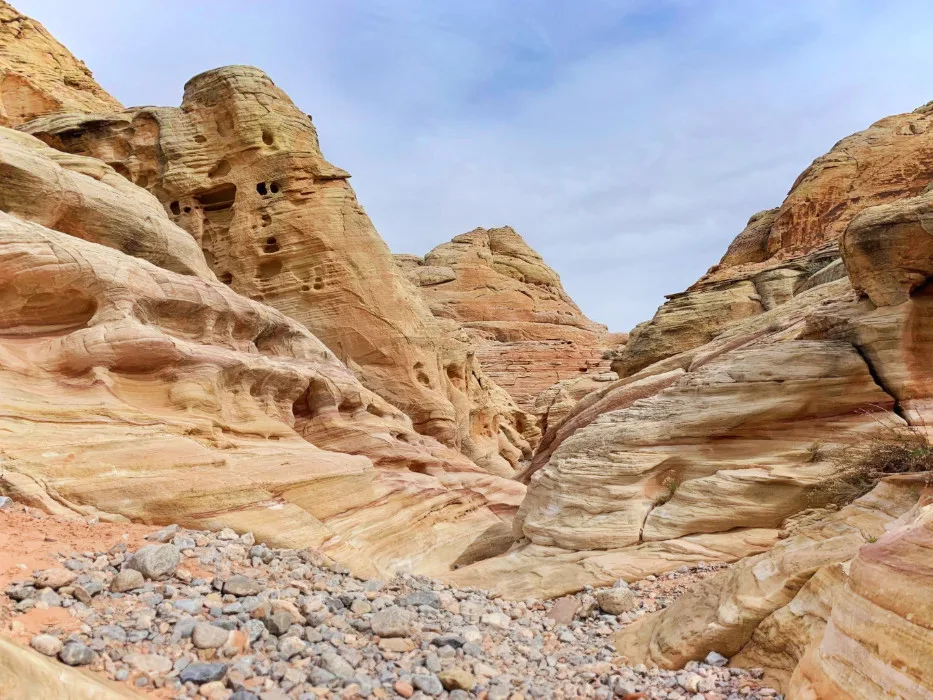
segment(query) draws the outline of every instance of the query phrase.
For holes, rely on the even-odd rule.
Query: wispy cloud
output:
[[[102,84],[127,104],[177,104],[185,80],[201,70],[228,63],[250,63],[264,68],[317,121],[327,157],[351,172],[361,200],[394,251],[420,253],[474,226],[514,225],[560,273],[569,291],[591,317],[621,331],[650,316],[665,294],[683,289],[716,261],[752,212],[779,204],[797,173],[838,139],[890,113],[905,111],[933,98],[926,68],[933,52],[933,6],[928,3],[799,0],[784,2],[603,0],[581,3],[397,0],[242,3],[166,0],[157,5],[99,0],[77,7],[69,0],[19,0],[19,9],[39,19],[93,69]]]

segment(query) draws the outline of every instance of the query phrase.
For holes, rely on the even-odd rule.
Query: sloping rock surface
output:
[[[402,275],[348,183],[349,174],[324,160],[313,123],[261,70],[246,66],[232,66],[206,72],[187,82],[181,108],[147,108],[103,115],[68,114],[33,121],[23,128],[61,151],[96,157],[159,199],[171,220],[193,237],[218,279],[240,294],[275,307],[308,328],[357,373],[365,385],[412,417],[417,430],[459,450],[492,473],[509,476],[522,458],[531,454],[528,440],[536,437],[534,422],[483,374],[467,337],[436,322],[420,296]]]
[[[95,82],[89,69],[48,33],[42,25],[18,12],[6,2],[0,0],[0,126],[16,126],[39,116],[60,111],[109,111],[122,109],[121,105]]]
[[[535,403],[540,394],[556,383],[576,378],[583,374],[595,376],[609,372],[609,361],[603,357],[607,350],[624,342],[625,334],[609,334],[605,327],[589,320],[564,290],[559,277],[513,228],[507,226],[498,228],[477,228],[435,248],[422,258],[410,255],[397,255],[396,260],[412,282],[416,283],[435,317],[457,321],[476,343],[478,359],[485,372],[511,395],[522,409],[546,418],[550,403]],[[565,401],[581,392],[575,390],[562,394]]]
[[[199,250],[150,198],[100,162],[56,152],[29,136],[0,129],[0,161],[4,169],[0,220],[0,429],[3,433],[0,491],[47,508],[148,522],[231,526],[289,546],[320,546],[351,567],[374,572],[400,569],[442,571],[482,532],[513,512],[523,494],[520,484],[491,476],[459,453],[414,431],[409,417],[362,386],[334,354],[302,326],[275,309],[244,298],[214,279]],[[31,192],[27,203],[2,198],[17,190]]]

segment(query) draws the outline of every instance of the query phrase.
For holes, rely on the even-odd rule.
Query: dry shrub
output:
[[[823,503],[847,504],[872,490],[881,479],[889,475],[910,473],[933,472],[933,448],[921,428],[891,421],[881,422],[882,429],[874,435],[858,442],[828,451],[821,445],[811,450],[811,460],[815,461],[826,452],[827,457],[838,469],[838,474],[815,494]]]

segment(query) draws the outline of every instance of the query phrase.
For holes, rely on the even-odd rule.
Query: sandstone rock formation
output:
[[[706,547],[705,561],[727,561],[763,551],[807,511],[832,503],[830,492],[845,466],[829,456],[841,446],[856,444],[906,424],[929,425],[933,379],[929,370],[930,304],[926,192],[918,194],[933,177],[909,167],[901,185],[893,158],[922,167],[928,162],[927,109],[884,120],[864,133],[844,141],[803,175],[781,208],[754,216],[721,264],[690,290],[665,304],[652,321],[635,330],[615,366],[624,377],[584,397],[560,424],[548,428],[529,467],[520,475],[530,488],[514,522],[515,544],[506,555],[470,564],[452,575],[460,584],[492,580],[503,594],[521,596],[540,589],[552,595],[584,585],[668,570]],[[822,224],[811,226],[812,236],[801,239],[778,226],[783,217],[800,217],[809,205]],[[843,147],[859,151],[859,167],[845,169],[845,186],[839,185],[840,172],[831,167]],[[812,590],[813,605],[819,608],[820,590]],[[862,201],[877,205],[860,213]],[[772,243],[751,245],[764,237]]]
[[[508,518],[522,498],[523,486],[488,474],[460,454],[415,431],[406,415],[360,385],[354,375],[304,327],[276,310],[240,296],[214,278],[198,249],[150,197],[98,160],[56,152],[31,136],[0,128],[0,301],[0,432],[0,492],[51,510],[160,523],[173,522],[251,530],[266,541],[298,546],[318,546],[352,567],[373,572],[394,570],[443,571],[484,531]],[[16,200],[15,193],[29,192],[28,202]]]
[[[120,110],[122,106],[96,83],[87,67],[49,34],[42,25],[22,15],[7,3],[0,0],[0,126],[16,126],[41,115],[68,110],[92,112]]]
[[[709,273],[683,293],[670,296],[652,320],[634,329],[629,343],[612,368],[625,377],[659,360],[691,349],[710,341],[732,323],[774,307],[805,287],[808,278],[824,269],[838,254],[836,242],[859,212],[920,194],[933,179],[933,106],[928,104],[910,113],[887,117],[837,143],[828,153],[818,158],[799,176],[780,207],[755,214],[721,260]]]
[[[790,697],[813,698],[925,697],[933,686],[926,670],[933,651],[933,634],[925,624],[924,584],[930,572],[929,562],[917,554],[929,543],[930,474],[890,477],[871,493],[834,514],[802,528],[769,551],[746,560],[695,587],[666,610],[642,618],[619,635],[615,644],[633,662],[654,663],[666,668],[680,667],[689,660],[703,658],[711,649],[730,657],[735,665],[765,667],[771,683],[795,689]],[[866,623],[889,626],[887,633],[872,628],[866,651],[855,654],[857,642],[846,639],[837,627],[864,635]],[[871,589],[865,590],[867,576],[874,576]],[[875,601],[889,596],[879,610]],[[809,661],[796,667],[805,654]],[[892,644],[878,644],[887,637]]]
[[[850,564],[848,580],[834,590],[832,610],[821,635],[813,635],[813,641],[791,678],[789,692],[795,698],[866,698],[892,696],[919,700],[933,695],[933,675],[930,663],[933,658],[933,607],[930,594],[933,570],[930,553],[933,542],[933,497],[928,490],[924,503],[906,524],[880,537],[876,543],[863,546]]]
[[[655,557],[645,569],[666,570],[677,546],[699,536],[724,538],[761,528],[788,539],[697,587],[673,606],[628,628],[616,644],[630,659],[676,668],[713,650],[731,657],[737,666],[761,666],[795,698],[927,697],[933,684],[928,672],[933,642],[923,616],[927,567],[920,554],[929,544],[930,473],[888,478],[869,495],[833,515],[830,494],[845,465],[827,456],[838,446],[881,438],[909,422],[922,432],[931,420],[930,320],[933,316],[928,224],[929,194],[921,191],[933,176],[908,169],[902,184],[889,160],[897,147],[902,162],[925,163],[928,146],[923,138],[911,140],[891,125],[913,124],[908,135],[923,137],[926,110],[882,121],[854,142],[866,146],[845,187],[839,186],[825,157],[804,175],[781,209],[754,217],[721,264],[684,295],[667,303],[650,323],[635,331],[623,354],[622,379],[583,399],[560,426],[548,432],[524,477],[531,487],[515,521],[517,545],[507,555],[470,565],[453,576],[468,582],[496,573],[504,579],[498,586],[509,596],[535,586],[534,570],[570,571],[576,584],[605,581],[609,573],[628,579],[631,558],[653,545]],[[750,254],[751,242],[768,230],[772,246],[782,211],[803,212],[807,200],[822,219],[809,240],[796,230],[780,233],[781,247],[770,257]],[[710,340],[690,327],[689,316],[702,318],[708,302]],[[757,312],[735,303],[741,295],[762,306]],[[861,210],[861,200],[878,205]],[[862,199],[847,197],[854,187]],[[826,193],[812,183],[825,181]]]
[[[411,281],[418,286],[436,318],[456,320],[477,344],[477,356],[487,375],[509,392],[521,408],[543,418],[544,424],[558,422],[576,399],[593,387],[593,378],[609,372],[609,363],[603,356],[607,350],[624,342],[625,334],[609,334],[605,327],[589,320],[564,290],[557,275],[511,226],[489,229],[477,228],[435,248],[422,258],[411,255],[397,255],[396,259]],[[584,386],[567,387],[567,381],[579,378],[585,372],[589,380]],[[549,410],[556,401],[562,405],[554,416],[547,420]],[[537,401],[542,393],[557,383],[562,385],[550,391],[547,399]]]
[[[528,440],[536,437],[534,422],[489,381],[474,359],[469,340],[437,323],[418,294],[408,285],[347,182],[349,174],[324,160],[313,123],[260,69],[236,65],[203,73],[187,83],[181,108],[147,108],[120,113],[58,115],[31,122],[23,128],[64,152],[93,156],[159,198],[173,222],[193,236],[217,277],[237,292],[277,308],[312,331],[373,390],[412,417],[417,430],[459,450],[492,473],[507,476],[530,451]]]

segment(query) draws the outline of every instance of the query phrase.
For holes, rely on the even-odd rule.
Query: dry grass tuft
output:
[[[813,495],[824,503],[834,503],[841,506],[851,502],[872,490],[881,479],[889,475],[912,473],[933,472],[933,448],[921,428],[888,421],[884,423],[881,431],[875,435],[859,442],[828,451],[822,444],[816,443],[809,448],[810,461],[818,461],[825,457],[838,468],[838,475]]]

